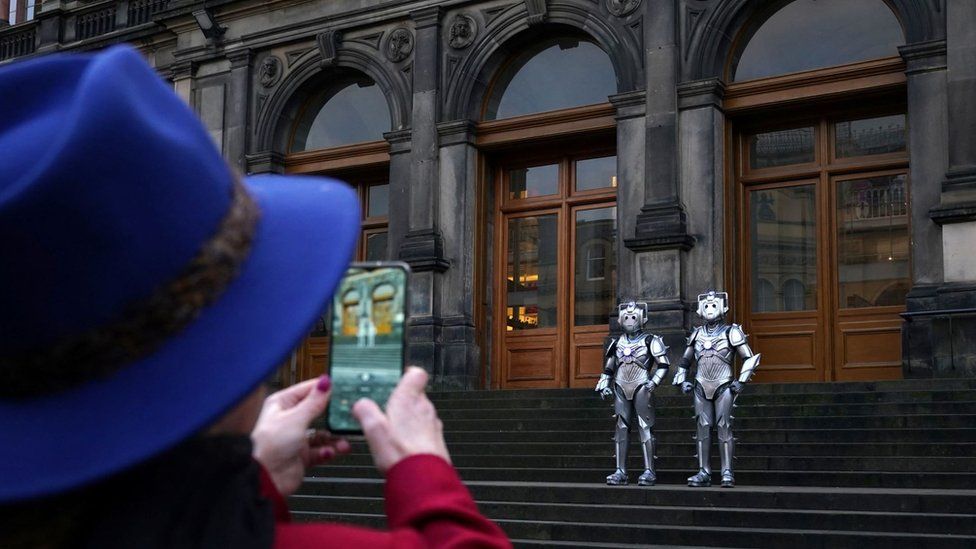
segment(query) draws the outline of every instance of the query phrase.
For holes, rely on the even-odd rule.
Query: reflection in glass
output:
[[[815,157],[814,140],[814,127],[805,127],[754,134],[748,138],[750,169],[758,169],[795,164],[814,162]]]
[[[557,322],[557,218],[555,214],[509,219],[508,230],[506,280],[507,331],[555,327]]]
[[[379,140],[383,138],[383,133],[391,130],[391,120],[386,99],[379,87],[369,80],[362,80],[338,85],[311,103],[297,125],[291,147],[291,152],[328,148],[355,143]]]
[[[574,38],[561,38],[544,41],[522,51],[502,69],[493,86],[493,91],[486,106],[485,120],[492,120],[573,107],[607,102],[608,96],[618,93],[615,71],[607,54],[594,44]]]
[[[556,194],[558,190],[558,165],[539,166],[509,170],[509,199],[522,199]]]
[[[365,261],[378,261],[387,260],[388,233],[384,231],[371,233],[366,235],[365,257]]]
[[[893,13],[882,0],[795,0],[772,15],[749,40],[734,70],[734,81],[742,81],[898,55],[897,47],[905,43],[901,26]]]
[[[366,216],[371,218],[374,217],[384,217],[388,215],[389,207],[389,184],[381,184],[379,185],[373,185],[368,187],[367,208]]]
[[[815,192],[813,184],[783,188],[752,191],[749,198],[749,215],[751,230],[750,257],[752,289],[752,308],[754,312],[768,312],[792,310],[812,310],[816,308],[816,219]]]
[[[905,126],[906,118],[904,114],[840,122],[835,125],[836,144],[835,149],[835,156],[839,158],[881,154],[902,151],[906,150],[906,135]]]
[[[576,169],[576,173],[575,191],[582,191],[612,187],[617,187],[616,168],[616,156],[581,160],[575,162]]]
[[[838,182],[837,201],[839,306],[849,308],[895,305],[903,305],[909,288],[909,244],[906,175],[898,174]]]
[[[577,211],[575,223],[575,318],[575,326],[601,325],[607,324],[609,316],[614,306],[616,271],[616,207],[601,208]]]

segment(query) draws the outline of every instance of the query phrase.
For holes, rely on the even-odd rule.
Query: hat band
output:
[[[23,398],[47,395],[111,375],[130,363],[149,355],[198,316],[204,308],[216,300],[239,273],[241,266],[250,253],[260,213],[257,205],[242,183],[235,177],[233,184],[231,205],[213,237],[206,241],[177,277],[159,287],[149,297],[129,304],[115,320],[84,333],[66,338],[32,351],[9,357],[0,357],[0,398]]]

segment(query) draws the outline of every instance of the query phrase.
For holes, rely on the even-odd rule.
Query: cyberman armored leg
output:
[[[624,392],[620,387],[614,387],[615,402],[614,408],[617,419],[614,438],[615,446],[615,456],[616,470],[606,478],[607,485],[628,485],[627,465],[627,457],[629,446],[629,432],[634,416],[634,403],[626,399]]]
[[[715,422],[715,406],[713,402],[707,399],[701,386],[696,384],[694,391],[695,416],[697,429],[696,437],[696,446],[699,469],[698,473],[688,478],[688,485],[694,487],[707,487],[711,485],[710,449],[711,443],[710,439],[711,429]]]
[[[735,483],[733,471],[734,441],[732,429],[732,410],[735,397],[730,387],[726,386],[720,389],[715,397],[715,411],[721,461],[722,487],[733,487]]]
[[[655,454],[655,444],[656,440],[653,431],[655,417],[653,405],[653,393],[645,387],[641,387],[635,395],[633,403],[638,418],[638,432],[641,440],[645,470],[638,480],[638,484],[642,486],[653,486],[656,482],[656,476],[654,464]]]

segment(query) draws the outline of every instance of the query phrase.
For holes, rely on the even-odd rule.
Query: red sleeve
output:
[[[291,524],[279,521],[276,530],[275,548],[280,549],[308,548],[317,546],[340,547],[361,547],[511,548],[511,544],[502,530],[478,511],[476,504],[450,464],[441,458],[433,455],[420,455],[404,459],[388,472],[385,489],[385,497],[389,531],[385,532],[364,528],[334,524]],[[280,517],[278,502],[285,503],[275,490],[276,519]],[[275,486],[262,478],[262,491]],[[287,521],[287,510],[283,510]]]

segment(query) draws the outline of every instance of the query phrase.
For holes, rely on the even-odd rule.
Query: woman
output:
[[[307,429],[329,402],[329,378],[306,382],[264,398],[262,383],[312,323],[343,272],[358,235],[358,205],[351,189],[325,178],[234,177],[193,114],[130,48],[117,47],[95,55],[51,56],[0,68],[0,97],[19,97],[3,106],[0,129],[0,305],[0,547],[300,547],[331,546],[510,547],[499,528],[481,515],[453,470],[435,410],[423,392],[428,378],[421,369],[408,369],[383,413],[371,400],[356,402],[353,413],[363,427],[375,464],[385,476],[389,533],[329,524],[290,524],[283,499],[298,488],[306,470],[350,449],[347,442]]]

